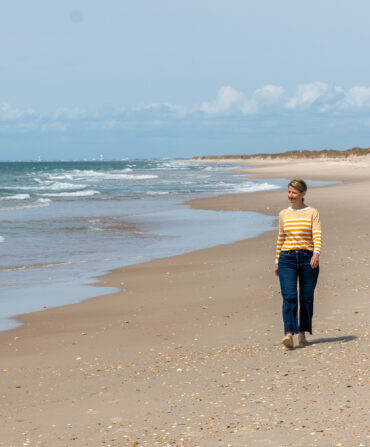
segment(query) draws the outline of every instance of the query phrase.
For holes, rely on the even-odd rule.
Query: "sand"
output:
[[[344,183],[310,189],[306,197],[307,203],[318,208],[322,219],[324,241],[319,282],[316,290],[313,336],[308,335],[309,346],[287,351],[280,343],[282,335],[281,300],[278,279],[273,275],[276,229],[257,238],[119,269],[101,278],[101,285],[120,287],[120,292],[68,306],[20,316],[23,326],[0,334],[1,427],[0,446],[189,446],[366,446],[369,442],[367,411],[369,394],[367,386],[368,376],[370,253],[370,168],[366,161],[361,164],[320,162],[258,163],[258,175],[270,177],[344,180]],[[195,208],[230,210],[252,210],[274,215],[287,204],[285,191],[269,191],[193,200],[189,205]]]

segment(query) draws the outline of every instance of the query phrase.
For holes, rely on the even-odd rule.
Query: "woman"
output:
[[[321,247],[321,229],[319,213],[316,209],[306,205],[303,200],[307,190],[307,184],[302,179],[293,179],[288,186],[288,196],[291,206],[279,212],[279,232],[277,240],[275,274],[279,277],[283,302],[282,310],[284,325],[284,336],[282,343],[289,349],[294,348],[293,335],[298,334],[298,344],[304,346],[308,344],[305,336],[305,332],[312,334],[312,323],[314,292],[319,272],[319,258]],[[297,317],[298,300],[297,285],[297,279],[299,283],[299,325]]]

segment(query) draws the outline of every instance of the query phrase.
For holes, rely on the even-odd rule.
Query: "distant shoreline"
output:
[[[284,159],[317,159],[322,158],[327,159],[334,158],[332,159],[366,156],[370,154],[370,148],[364,148],[355,147],[345,150],[324,149],[322,150],[296,150],[271,154],[267,153],[253,154],[248,155],[244,154],[234,155],[215,155],[195,156],[190,159],[192,160],[252,160],[261,159],[265,160]]]

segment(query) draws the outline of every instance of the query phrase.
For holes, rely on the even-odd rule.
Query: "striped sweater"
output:
[[[321,227],[319,213],[315,208],[307,207],[299,210],[295,210],[290,207],[279,212],[279,231],[276,248],[276,257],[275,262],[278,263],[281,250],[288,250],[303,249],[310,250],[316,253],[320,253],[321,247]]]

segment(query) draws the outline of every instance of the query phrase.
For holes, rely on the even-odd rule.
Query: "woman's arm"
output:
[[[278,276],[278,262],[282,246],[283,246],[285,239],[285,235],[283,225],[282,211],[279,214],[279,231],[277,240],[276,245],[275,267],[274,271],[276,276]]]
[[[315,210],[312,217],[312,236],[314,247],[314,253],[311,259],[311,267],[314,268],[318,267],[319,263],[319,256],[321,251],[322,241],[322,237],[320,217],[318,212],[319,211]]]

